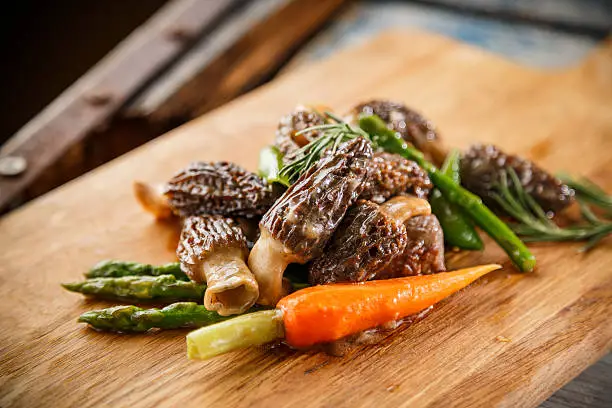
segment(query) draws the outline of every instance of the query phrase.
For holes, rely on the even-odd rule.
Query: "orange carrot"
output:
[[[195,359],[206,359],[232,350],[266,343],[283,337],[288,344],[295,347],[305,347],[331,341],[417,313],[431,306],[465,287],[478,278],[502,266],[492,264],[467,268],[450,272],[359,283],[342,283],[316,286],[300,290],[280,300],[276,309],[257,312],[241,316],[193,331],[187,336],[188,356]]]
[[[487,265],[436,274],[367,282],[356,284],[336,284],[316,286],[298,291],[280,300],[276,307],[282,310],[286,342],[293,346],[300,347],[337,340],[348,335],[417,313],[447,297],[468,285],[479,277],[501,267],[498,265]]]

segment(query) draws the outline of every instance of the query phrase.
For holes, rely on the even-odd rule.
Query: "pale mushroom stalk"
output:
[[[259,291],[257,281],[246,264],[248,250],[245,236],[237,223],[230,219],[219,216],[193,216],[186,219],[177,251],[177,255],[181,263],[181,268],[191,279],[198,282],[206,281],[207,287],[204,296],[204,305],[209,310],[215,311],[223,316],[242,313],[252,306],[259,296]]]
[[[372,150],[369,142],[363,138],[358,138],[349,141],[342,145],[335,154],[324,157],[300,177],[280,198],[264,216],[260,224],[261,235],[249,255],[249,265],[259,283],[260,295],[258,303],[265,305],[275,305],[282,295],[282,274],[289,263],[305,263],[321,255],[325,246],[347,211],[362,191],[368,176],[368,162],[372,155]]]
[[[164,194],[164,187],[161,185],[155,185],[138,181],[133,182],[133,189],[136,200],[142,207],[146,211],[152,214],[156,219],[161,220],[168,219],[173,216],[172,209],[167,198]]]
[[[431,214],[431,208],[428,201],[424,199],[407,195],[401,195],[393,198],[381,205],[379,210],[397,222],[403,223],[407,220],[413,217],[423,215],[427,215]]]
[[[204,305],[209,310],[216,311],[221,315],[227,315],[243,313],[254,301],[258,295],[258,286],[251,272],[246,265],[244,255],[241,250],[233,249],[225,251],[220,251],[208,257],[202,264],[202,268],[206,277],[207,287],[204,296]]]
[[[258,304],[273,305],[280,299],[285,292],[282,281],[284,271],[290,263],[304,263],[306,262],[295,254],[279,241],[272,238],[270,233],[266,230],[262,229],[260,237],[253,247],[249,256],[249,265],[256,277],[259,287],[262,288]],[[266,296],[263,294],[264,288]]]

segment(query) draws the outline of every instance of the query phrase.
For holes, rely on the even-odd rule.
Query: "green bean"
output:
[[[444,233],[444,238],[448,245],[462,249],[471,250],[483,250],[483,243],[469,218],[462,213],[461,209],[446,200],[439,189],[434,189],[429,200],[433,212],[439,221]],[[452,179],[458,185],[460,184],[459,163],[460,156],[458,150],[453,150],[447,157],[443,166],[441,172]]]

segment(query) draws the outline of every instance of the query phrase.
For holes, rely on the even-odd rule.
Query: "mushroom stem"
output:
[[[258,303],[264,305],[275,306],[283,295],[282,280],[284,271],[290,263],[299,261],[295,255],[280,242],[272,238],[267,230],[262,229],[260,237],[251,250],[248,260],[248,264],[259,286],[259,296]]]
[[[204,304],[207,310],[215,311],[220,315],[224,316],[243,313],[253,305],[259,296],[258,284],[244,261],[244,254],[241,249],[230,249],[221,251],[217,251],[206,258],[202,265],[207,284],[207,288],[204,295]]]
[[[431,208],[428,201],[414,196],[406,195],[397,196],[380,205],[380,211],[389,217],[401,223],[413,217],[423,215],[427,215],[431,214]]]
[[[170,206],[168,200],[163,193],[163,187],[160,185],[152,185],[144,182],[136,181],[133,184],[133,189],[136,199],[144,210],[154,215],[156,219],[161,220],[170,218],[173,214]]]

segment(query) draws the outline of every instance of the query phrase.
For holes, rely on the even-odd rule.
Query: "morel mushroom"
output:
[[[444,250],[444,239],[443,232],[438,220],[434,214],[429,215],[421,215],[408,219],[405,223],[407,238],[407,244],[404,250],[400,255],[396,257],[378,274],[377,278],[382,279],[387,279],[405,276],[436,273],[445,271]]]
[[[142,182],[136,181],[133,185],[134,194],[137,200],[144,210],[152,214],[156,219],[161,220],[171,218],[173,214],[167,198],[163,193],[164,187],[160,185],[157,186]]]
[[[391,197],[404,193],[410,194],[420,198],[426,198],[433,186],[426,172],[414,162],[406,159],[399,155],[385,152],[376,152],[373,156],[371,167],[371,173],[368,181],[365,186],[360,198],[372,201],[379,204],[384,202]]]
[[[319,256],[348,209],[355,201],[361,192],[368,175],[368,167],[372,154],[372,149],[369,142],[363,138],[358,138],[342,144],[335,155],[326,156],[306,172],[290,187],[264,216],[260,224],[261,236],[253,248],[249,257],[249,265],[257,279],[260,291],[259,303],[266,305],[275,305],[279,299],[281,294],[283,272],[289,263],[305,263],[314,258]]]
[[[259,294],[258,286],[255,278],[245,263],[248,255],[246,239],[238,224],[230,219],[219,216],[191,216],[185,220],[177,252],[181,265],[181,269],[193,280],[197,282],[206,282],[207,286],[204,296],[204,304],[207,309],[215,311],[221,315],[229,315],[242,313],[254,304]]]
[[[406,228],[403,223],[412,217],[432,213],[429,204],[426,200],[411,196],[397,196],[379,206],[369,201],[361,200],[349,210],[331,240],[322,256],[314,260],[309,269],[309,280],[311,284],[325,284],[335,282],[359,282],[378,278],[378,273],[384,269],[392,260],[404,252],[407,242]]]
[[[377,115],[385,122],[389,128],[399,133],[403,139],[412,144],[424,153],[435,163],[440,166],[446,156],[446,151],[443,145],[440,137],[432,123],[418,113],[412,110],[403,104],[386,100],[372,100],[358,105],[354,108],[349,116],[349,121],[356,121],[360,115]]]
[[[231,217],[239,216],[246,217],[253,217],[264,214],[275,201],[276,196],[273,190],[259,177],[235,164],[227,162],[198,162],[192,164],[172,178],[166,185],[165,193],[174,212],[182,217],[194,215],[216,214]]]
[[[486,203],[494,208],[498,208],[491,195],[495,190],[495,186],[499,184],[501,172],[509,167],[515,171],[523,187],[545,211],[558,212],[567,206],[573,201],[574,191],[565,184],[530,161],[517,156],[507,154],[494,145],[482,145],[478,144],[471,147],[463,156],[461,160],[461,181],[466,188],[483,198]],[[507,182],[512,183],[511,178]]]
[[[321,131],[311,131],[298,135],[296,133],[310,127],[325,124],[325,119],[320,113],[309,107],[301,106],[297,106],[292,113],[281,118],[276,132],[275,145],[284,156],[291,157],[294,152],[307,144],[321,135]]]

